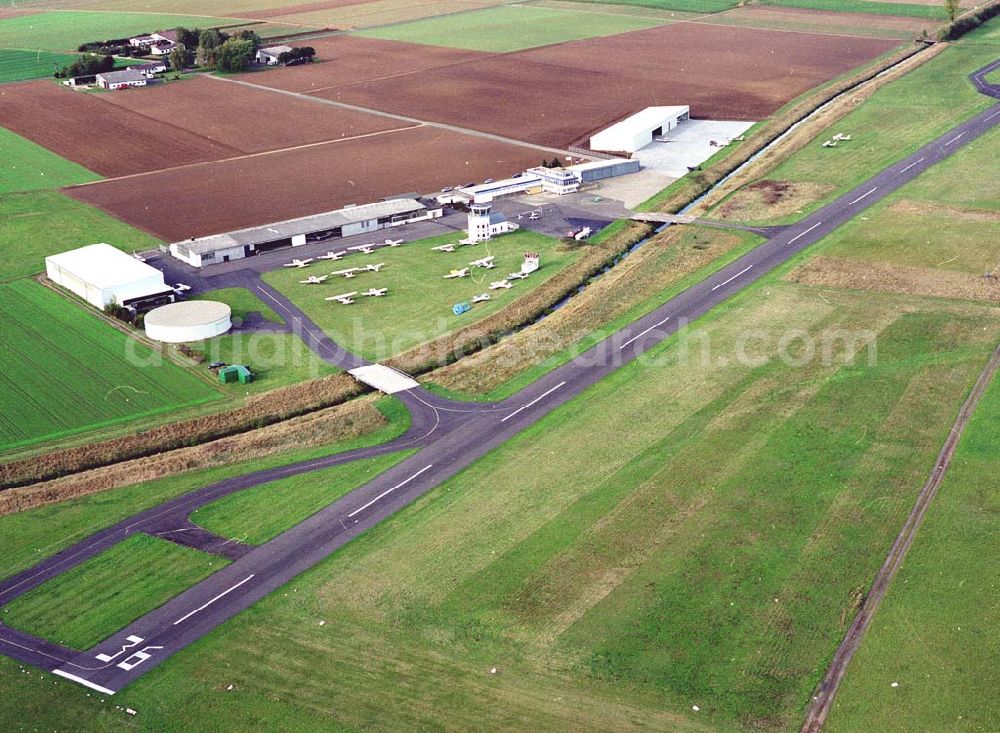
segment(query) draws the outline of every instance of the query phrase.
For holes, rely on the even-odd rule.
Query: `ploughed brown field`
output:
[[[354,84],[333,73],[325,90],[321,80],[311,79],[317,96],[396,113],[473,128],[549,146],[567,146],[647,105],[689,104],[694,117],[755,120],[766,117],[792,98],[895,47],[899,41],[680,23],[606,37],[577,41],[407,73],[403,66],[394,75]],[[279,72],[265,72],[254,80],[264,84]]]
[[[242,75],[237,78],[278,89],[300,92],[311,92],[365,82],[397,77],[412,78],[413,73],[438,68],[444,68],[474,60],[493,58],[495,54],[473,51],[345,35],[311,39],[307,42],[316,49],[318,60],[310,64]],[[420,93],[415,89],[408,93]]]
[[[179,82],[100,94],[69,90],[45,80],[24,84],[4,85],[0,90],[0,124],[102,175],[114,177],[377,132],[405,127],[406,123],[204,78],[195,78]]]
[[[371,0],[326,0],[319,2],[308,2],[296,3],[292,2],[285,6],[257,10],[228,13],[230,17],[254,19],[267,19],[299,13],[339,8],[344,6],[367,3]]]
[[[448,186],[508,175],[540,162],[539,151],[435,128],[420,126],[374,136],[183,168],[65,189],[66,193],[168,241],[238,229],[373,201],[384,197],[409,192],[428,192]]]

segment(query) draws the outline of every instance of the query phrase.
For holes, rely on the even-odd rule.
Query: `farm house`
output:
[[[146,75],[138,71],[131,69],[125,69],[123,70],[97,74],[96,79],[98,86],[104,89],[111,90],[116,90],[134,87],[146,86],[148,79]]]
[[[99,243],[45,257],[46,275],[51,281],[67,289],[101,310],[112,304],[141,309],[173,301],[175,296],[173,289],[164,283],[163,272],[105,243]]]

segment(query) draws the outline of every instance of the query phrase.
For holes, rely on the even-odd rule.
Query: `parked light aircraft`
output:
[[[466,277],[469,273],[469,268],[463,268],[459,269],[452,269],[448,275],[443,276],[445,279],[462,278]]]
[[[476,267],[490,269],[495,267],[495,256],[488,256],[483,258],[475,260],[468,264],[472,267]]]
[[[434,250],[444,252],[454,252],[456,245],[450,243],[431,248]]]
[[[361,293],[361,295],[371,297],[382,297],[387,293],[388,289],[386,288],[370,288],[370,289]]]
[[[355,290],[350,292],[325,298],[328,301],[335,301],[340,304],[347,305],[354,303],[353,297],[358,294]]]
[[[348,268],[343,270],[335,271],[331,272],[332,275],[338,276],[342,276],[346,278],[351,278],[355,277],[358,271],[363,271],[363,268],[356,268]]]
[[[311,257],[307,259],[294,259],[290,262],[283,265],[284,267],[288,267],[303,268],[308,266],[313,260]]]
[[[492,282],[489,286],[491,290],[504,289],[510,289],[514,285],[505,279],[498,281]]]
[[[345,252],[333,252],[331,251],[319,256],[318,255],[318,259],[326,260],[335,261],[342,259],[346,254]]]
[[[473,304],[490,300],[491,296],[487,293],[483,293],[483,294],[472,296],[471,301]]]
[[[314,285],[323,283],[327,278],[328,280],[328,275],[323,275],[321,276],[310,276],[306,279],[298,282],[301,284]]]

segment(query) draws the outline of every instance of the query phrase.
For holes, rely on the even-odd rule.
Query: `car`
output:
[[[524,176],[526,174],[522,172],[519,172],[512,175],[511,178],[519,178]]]
[[[494,179],[490,178],[486,178],[483,183],[485,184],[489,184],[494,182]]]
[[[208,367],[210,369],[219,369],[228,365],[222,361],[216,361],[209,364]]]
[[[469,182],[463,185],[461,188],[468,188],[472,187],[476,185],[474,181],[473,182]]]
[[[442,193],[446,193],[450,192],[454,190],[454,188],[450,186],[447,186],[442,188],[440,192]]]

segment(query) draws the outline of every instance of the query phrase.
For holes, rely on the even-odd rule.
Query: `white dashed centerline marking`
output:
[[[433,464],[429,464],[408,478],[395,486],[383,492],[361,507],[348,514],[348,518],[352,518],[356,515],[368,508],[389,494],[410,482],[431,468]]]
[[[997,111],[992,114],[984,119],[984,122],[987,122],[991,120],[995,117],[999,115],[1000,115],[1000,111]]]
[[[901,174],[906,172],[926,159],[922,157],[919,160],[915,161],[902,169],[899,174]]]
[[[175,621],[172,625],[178,625],[196,613],[200,612],[237,588],[243,585],[253,578],[255,574],[251,574],[241,581],[216,596],[201,606],[197,608]]]
[[[548,390],[541,395],[540,396],[501,419],[501,422],[505,422],[524,410],[529,408],[553,392],[557,390],[566,384],[564,380],[554,387]]]
[[[104,687],[88,680],[60,669],[53,669],[51,673],[60,676],[106,695],[114,695],[115,691]]]
[[[954,143],[964,136],[967,132],[962,132],[957,135],[953,138],[944,144],[943,147],[947,147]]]
[[[622,350],[654,329],[660,326],[669,320],[669,316],[651,326],[635,336],[628,340],[619,347],[619,350]]]
[[[714,291],[726,285],[739,277],[745,273],[749,270],[752,269],[753,265],[750,265],[743,270],[736,274],[731,277],[725,281],[714,286],[711,290]]]
[[[823,222],[818,222],[806,230],[797,235],[790,240],[789,239],[788,245],[792,244],[799,239],[815,229],[820,226]]]
[[[856,204],[873,193],[879,188],[876,186],[871,189],[854,200],[850,202],[849,206],[850,205]]]

